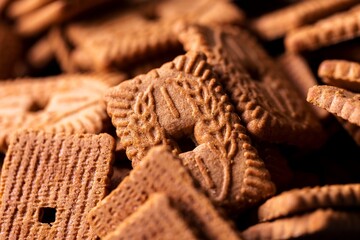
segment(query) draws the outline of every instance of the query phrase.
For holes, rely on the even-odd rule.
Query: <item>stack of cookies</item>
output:
[[[66,0],[0,0],[0,239],[104,239],[108,240],[131,239],[222,239],[360,239],[360,233],[360,39],[360,4],[358,0],[275,0],[268,4],[263,1],[197,0],[118,1],[112,0],[70,1]]]

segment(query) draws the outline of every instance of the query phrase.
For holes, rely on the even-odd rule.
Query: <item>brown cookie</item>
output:
[[[51,132],[80,133],[99,133],[104,129],[104,125],[108,118],[105,105],[103,101],[103,95],[108,88],[124,80],[124,76],[119,74],[99,74],[89,75],[61,75],[53,77],[41,78],[29,78],[3,82],[0,87],[0,125],[2,130],[0,134],[0,147],[1,151],[6,151],[11,134],[20,129],[40,129]]]
[[[271,222],[260,223],[249,228],[242,232],[242,237],[245,239],[268,239],[266,240],[275,239],[299,239],[297,238],[306,239],[358,239],[360,232],[359,228],[360,222],[360,212],[358,211],[349,212],[343,211],[337,211],[329,209],[319,209],[314,212],[298,216],[294,216],[289,218],[281,219]]]
[[[302,98],[306,99],[309,88],[318,84],[317,80],[309,66],[304,58],[300,55],[290,53],[286,53],[279,57],[277,62],[280,66],[287,77],[300,93]],[[310,104],[311,108],[316,116],[320,119],[323,120],[329,117],[331,115],[326,111]]]
[[[54,49],[52,47],[48,35],[46,35],[38,40],[32,47],[28,50],[26,58],[28,63],[32,68],[39,69],[43,68],[52,61],[55,57]]]
[[[32,36],[37,34],[45,30],[54,24],[65,21],[74,16],[89,9],[105,3],[111,0],[86,0],[88,1],[80,0],[75,1],[59,0],[42,0],[38,1],[28,0],[20,0],[18,1],[13,1],[9,6],[7,13],[8,16],[14,18],[16,23],[15,27],[18,33],[24,36]]]
[[[96,239],[96,235],[91,230],[86,220],[87,213],[105,196],[110,173],[114,143],[113,138],[107,134],[95,135],[90,134],[65,136],[64,134],[24,131],[14,135],[5,159],[0,182],[0,219],[1,239]]]
[[[318,0],[314,1],[300,1],[287,7],[269,13],[252,20],[251,25],[252,29],[262,38],[266,40],[273,40],[277,38],[283,37],[286,33],[292,30],[302,26],[313,22],[330,15],[338,11],[344,10],[349,7],[359,2],[356,0]]]
[[[345,208],[360,207],[360,184],[349,184],[347,185],[331,185],[320,187],[298,189],[294,189],[283,193],[268,200],[263,205],[259,206],[258,215],[260,221],[268,221],[304,212],[311,211],[318,208]]]
[[[191,240],[198,239],[177,211],[171,206],[170,199],[163,193],[155,193],[150,195],[149,199],[141,206],[137,209],[135,213],[131,215],[122,222],[118,226],[115,230],[107,235],[103,240],[112,240],[127,239],[131,240],[154,239],[172,239],[176,236],[176,239]]]
[[[11,77],[15,77],[16,70],[17,64],[21,58],[22,50],[22,45],[20,39],[15,34],[9,26],[4,23],[0,21],[0,51],[1,55],[0,60],[0,79],[5,79]]]
[[[321,20],[317,22],[312,25],[302,27],[295,30],[286,35],[285,42],[286,47],[287,51],[296,52],[314,50],[358,37],[360,34],[360,28],[358,18],[360,11],[360,5],[358,5],[350,10],[333,15],[327,18]]]
[[[358,125],[354,124],[351,123],[347,121],[340,118],[337,118],[340,123],[341,123],[343,127],[353,139],[357,144],[358,145],[360,146],[360,127]]]
[[[184,218],[188,226],[197,228],[202,239],[239,239],[236,233],[226,221],[221,218],[208,199],[193,186],[192,180],[185,169],[180,165],[180,160],[173,155],[163,147],[156,147],[149,151],[148,155],[144,159],[116,189],[96,206],[88,215],[88,219],[92,228],[100,237],[104,237],[109,233],[115,230],[118,225],[129,217],[136,213],[136,209],[143,205],[152,194],[158,192],[163,192],[168,196],[174,206]]]
[[[208,62],[212,64],[218,74],[223,85],[234,103],[239,114],[246,126],[248,131],[256,137],[266,141],[292,144],[302,146],[309,146],[313,147],[321,143],[323,136],[321,133],[321,125],[305,102],[291,84],[284,76],[264,50],[249,33],[236,27],[228,26],[210,28],[195,26],[191,26],[181,30],[180,38],[184,45],[186,50],[192,50],[204,52],[208,58]]]
[[[324,60],[319,67],[318,74],[323,80],[326,84],[335,86],[349,90],[355,92],[360,92],[360,63],[341,60]]]
[[[203,55],[190,51],[187,55],[180,56],[158,69],[124,82],[109,90],[106,97],[108,113],[116,129],[122,145],[126,150],[128,158],[133,161],[133,165],[137,165],[150,148],[156,145],[165,145],[170,147],[174,153],[180,153],[180,149],[176,141],[186,136],[191,138],[197,147],[193,151],[184,153],[181,157],[196,179],[212,198],[218,204],[241,208],[255,203],[272,195],[275,189],[269,178],[269,174],[257,154],[256,150],[251,144],[245,130],[222,88],[218,83]]]
[[[332,113],[356,125],[360,126],[360,95],[337,87],[325,85],[326,86],[315,86],[309,89],[307,101],[319,107],[323,108]]]

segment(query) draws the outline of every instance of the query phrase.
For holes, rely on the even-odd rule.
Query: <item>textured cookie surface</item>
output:
[[[285,39],[285,43],[287,50],[295,52],[310,50],[314,50],[323,47],[331,45],[344,41],[352,39],[356,37],[360,36],[360,23],[359,19],[360,7],[358,5],[352,9],[348,11],[339,13],[319,21],[315,24],[296,29],[288,34]]]
[[[0,134],[0,149],[5,152],[9,142],[9,138],[14,131],[27,128],[40,129],[50,132],[81,133],[99,133],[103,130],[104,122],[107,118],[105,106],[102,99],[105,92],[109,87],[121,82],[124,78],[122,75],[112,74],[95,74],[93,75],[61,75],[53,77],[33,79],[31,78],[2,82],[0,89],[0,126],[2,130]]]
[[[249,228],[242,232],[242,237],[245,239],[289,239],[307,238],[314,239],[357,239],[360,233],[359,227],[360,221],[360,212],[358,211],[349,212],[343,211],[337,211],[329,209],[321,209],[314,212],[298,216],[294,216],[289,218],[281,219],[271,222],[260,223]]]
[[[87,134],[66,136],[62,134],[57,134],[38,132],[20,132],[15,135],[7,153],[2,172],[0,186],[1,201],[0,206],[0,239],[96,239],[96,235],[91,231],[86,219],[87,214],[99,201],[105,197],[112,159],[112,152],[114,148],[114,139],[107,134],[95,135]]]
[[[157,147],[152,149],[140,164],[130,173],[129,177],[125,178],[116,189],[95,207],[88,215],[88,219],[93,230],[101,237],[102,237],[115,230],[118,225],[131,215],[149,198],[151,194],[158,192],[163,192],[170,198],[174,205],[185,218],[188,225],[199,230],[202,238],[209,239],[239,239],[228,223],[220,217],[218,213],[211,204],[209,200],[194,187],[191,178],[186,171],[180,164],[180,160],[173,155],[163,147]]]
[[[106,236],[104,240],[132,239],[136,240],[149,239],[171,239],[176,237],[176,239],[191,240],[198,239],[184,221],[177,211],[177,210],[170,206],[169,198],[164,193],[153,193],[145,203],[136,210],[136,212],[129,217],[118,226],[115,231]]]
[[[258,215],[260,221],[267,221],[276,219],[282,217],[290,216],[299,213],[310,211],[319,208],[345,208],[360,207],[360,184],[349,184],[347,185],[331,185],[320,187],[296,189],[285,192],[268,200],[263,205],[259,206]]]
[[[204,56],[191,51],[186,55],[177,57],[174,61],[165,64],[160,68],[122,83],[108,91],[106,99],[108,112],[116,129],[122,145],[125,149],[128,156],[135,166],[153,145],[165,145],[170,147],[174,153],[181,153],[176,140],[180,139],[185,136],[191,137],[197,147],[191,152],[183,153],[182,157],[191,170],[193,175],[216,203],[240,208],[252,204],[273,194],[275,190],[264,164],[259,158],[255,149],[251,144],[246,132],[233,108],[206,62]]]
[[[299,27],[317,20],[332,14],[336,12],[336,11],[340,11],[358,3],[358,0],[317,0],[313,1],[300,1],[297,3],[270,13],[264,15],[254,20],[251,25],[254,30],[258,34],[263,38],[267,40],[272,40],[284,36],[288,32]]]
[[[360,64],[356,62],[353,62],[341,60],[327,60],[323,62],[319,67],[318,74],[323,80],[326,84],[344,88],[351,91],[358,92],[360,91]]]
[[[309,89],[307,101],[319,107],[323,108],[332,113],[356,125],[360,126],[360,94],[352,93],[354,92],[347,91],[341,88],[330,86],[324,85],[326,86],[315,86]]]
[[[231,99],[235,104],[236,109],[245,123],[248,131],[260,139],[273,142],[281,142],[298,145],[315,145],[321,143],[321,126],[307,105],[290,83],[278,69],[272,60],[250,34],[245,31],[235,27],[215,27],[211,28],[199,27],[188,27],[181,33],[180,38],[187,50],[192,50],[204,52],[208,58],[208,62],[214,66],[217,72],[221,77],[220,79],[226,90],[230,95]]]

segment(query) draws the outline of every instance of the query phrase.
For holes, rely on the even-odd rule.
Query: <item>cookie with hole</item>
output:
[[[19,131],[13,137],[3,166],[0,183],[0,226],[2,239],[98,239],[86,220],[87,213],[106,196],[111,172],[111,165],[113,160],[114,140],[111,136],[104,134],[97,135],[93,134],[84,134],[66,135],[62,133],[49,133],[34,131]]]

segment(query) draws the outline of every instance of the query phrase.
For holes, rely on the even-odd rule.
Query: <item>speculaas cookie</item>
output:
[[[127,239],[131,240],[154,239],[171,239],[176,237],[176,239],[191,240],[198,239],[191,229],[186,223],[177,211],[177,210],[172,207],[169,198],[163,193],[155,193],[150,195],[149,199],[132,214],[121,223],[119,225],[115,230],[107,235],[103,240],[112,240]]]
[[[302,146],[315,146],[321,144],[322,139],[321,128],[319,122],[310,110],[310,108],[291,84],[276,66],[276,65],[251,35],[244,30],[231,26],[214,27],[210,28],[195,26],[181,28],[180,40],[183,42],[186,50],[192,50],[204,52],[208,58],[209,63],[213,66],[220,77],[221,82],[225,88],[235,105],[237,111],[246,125],[248,131],[256,137],[266,141],[287,143]]]
[[[86,220],[87,213],[102,199],[106,196],[113,154],[114,144],[113,138],[106,134],[95,135],[87,134],[69,135],[27,131],[16,133],[13,138],[8,150],[2,171],[0,186],[0,225],[1,239],[96,239],[96,235],[91,231],[90,226]]]
[[[15,130],[32,128],[52,132],[79,133],[99,133],[103,130],[108,117],[106,113],[106,107],[103,101],[103,95],[109,87],[115,85],[124,80],[124,76],[120,74],[102,73],[98,74],[86,75],[73,74],[75,75],[62,75],[44,78],[29,78],[3,82],[0,87],[0,124],[1,128],[0,139],[0,147],[1,151],[6,151],[10,136]]]
[[[323,47],[331,45],[351,39],[360,36],[360,28],[358,18],[360,11],[360,4],[355,7],[345,12],[341,12],[324,19],[320,20],[312,25],[302,27],[295,30],[286,35],[285,41],[286,49],[289,51],[296,52],[314,50]]]
[[[243,17],[239,10],[228,1],[201,0],[197,1],[180,1],[172,0],[166,1],[148,2],[126,10],[118,9],[111,12],[104,12],[101,16],[94,19],[87,18],[69,24],[64,27],[64,38],[68,39],[72,49],[71,56],[72,61],[80,70],[101,70],[110,68],[125,69],[133,67],[133,65],[160,54],[166,53],[176,49],[182,49],[173,30],[173,24],[180,19],[186,22],[208,24],[239,23]],[[220,16],[217,11],[224,11]]]
[[[108,113],[116,129],[122,145],[126,150],[128,158],[133,161],[134,166],[138,165],[140,161],[151,147],[158,145],[165,145],[170,147],[174,153],[181,153],[180,149],[176,141],[186,136],[192,139],[197,147],[193,150],[182,154],[181,157],[199,183],[218,204],[241,208],[259,201],[272,195],[275,189],[269,178],[269,174],[257,154],[256,150],[251,144],[245,130],[222,88],[216,80],[216,76],[212,72],[203,55],[195,52],[189,52],[164,65],[160,68],[122,83],[108,91],[106,97]]]
[[[247,240],[247,239],[251,240],[255,239],[259,240],[264,239],[270,240],[274,239],[357,239],[360,233],[359,227],[360,221],[360,212],[358,211],[349,212],[345,211],[340,211],[328,209],[320,209],[310,213],[305,214],[298,216],[294,216],[289,218],[281,219],[271,222],[260,223],[249,228],[242,232],[242,237]]]
[[[306,100],[307,93],[309,88],[318,84],[317,80],[313,73],[306,61],[301,55],[289,53],[286,53],[279,57],[277,62],[287,77],[300,93],[302,98]],[[329,117],[330,114],[326,111],[317,107],[310,105],[314,113],[319,119],[323,120]]]
[[[136,214],[136,210],[140,208],[153,193],[160,192],[165,193],[169,198],[172,203],[172,206],[176,208],[189,226],[197,229],[202,239],[240,239],[227,221],[221,218],[207,197],[198,191],[194,186],[192,180],[178,158],[173,155],[162,146],[158,146],[150,150],[148,154],[143,160],[117,188],[105,198],[94,208],[89,212],[88,219],[92,228],[99,237],[103,237],[115,230],[119,224],[127,219],[131,215]]]
[[[356,125],[360,126],[360,94],[353,93],[344,89],[332,86],[325,85],[323,86],[315,86],[309,89],[307,101],[336,115]]]
[[[7,15],[14,18],[16,23],[15,28],[18,33],[25,36],[32,36],[37,34],[42,31],[46,30],[48,28],[52,25],[66,20],[78,14],[94,7],[105,3],[111,0],[86,0],[88,1],[80,0],[73,1],[61,0],[55,0],[45,1],[21,0],[19,1],[12,1],[8,8]]]
[[[319,0],[315,1],[300,1],[285,8],[280,9],[261,16],[255,19],[251,22],[251,26],[254,31],[261,37],[266,40],[272,40],[279,38],[283,36],[288,32],[292,30],[302,26],[313,22],[330,15],[334,13],[345,9],[354,5],[359,2],[356,0]]]
[[[0,51],[1,55],[0,60],[0,79],[5,79],[10,77],[14,77],[14,73],[16,72],[16,66],[19,61],[21,57],[22,52],[22,45],[20,39],[15,34],[9,26],[4,23],[0,21]]]
[[[326,84],[335,86],[349,90],[355,92],[360,92],[360,63],[341,60],[326,60],[321,63],[318,70],[318,74]]]
[[[306,188],[300,189],[295,189],[282,193],[279,195],[267,200],[264,204],[259,207],[258,213],[259,221],[268,221],[309,211],[319,208],[351,208],[360,206],[360,184],[349,184],[347,185],[329,185],[321,187]]]

